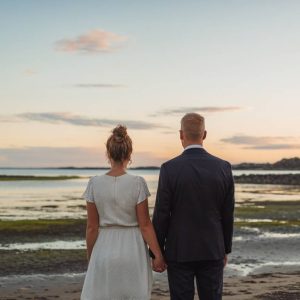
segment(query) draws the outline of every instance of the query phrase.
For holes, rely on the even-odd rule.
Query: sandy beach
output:
[[[45,300],[55,299],[74,300],[79,299],[84,277],[84,274],[57,275],[34,275],[3,277],[1,278],[0,289],[1,291],[0,300],[26,299]],[[295,300],[300,299],[300,273],[286,274],[282,273],[265,274],[254,275],[243,277],[230,277],[224,279],[223,300],[244,300],[259,299],[286,300],[284,299]],[[151,300],[163,300],[170,299],[167,284],[166,273],[162,274],[155,274],[155,279]]]

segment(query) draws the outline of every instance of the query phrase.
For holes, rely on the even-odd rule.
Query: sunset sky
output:
[[[0,114],[0,166],[19,166],[24,167],[47,166],[107,166],[104,144],[112,128],[119,123],[126,125],[134,143],[133,166],[158,165],[182,151],[178,133],[181,117],[187,112],[199,112],[205,116],[208,135],[204,145],[209,152],[233,163],[246,162],[273,162],[284,157],[300,156],[300,0],[287,0],[185,1],[168,0],[160,1],[131,1],[127,0],[95,1],[56,0],[51,1],[8,0],[0,2],[1,47],[0,92],[1,109]]]

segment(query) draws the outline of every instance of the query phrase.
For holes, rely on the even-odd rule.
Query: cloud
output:
[[[33,76],[37,74],[38,72],[36,70],[32,69],[27,68],[29,69],[25,69],[23,73],[24,75],[29,76]]]
[[[50,166],[59,166],[72,164],[76,162],[76,160],[84,164],[90,162],[90,158],[95,156],[91,150],[87,148],[73,147],[22,147],[16,148],[10,147],[12,148],[0,148],[1,164],[3,166],[21,166],[26,167],[37,166],[41,166],[45,167]]]
[[[22,120],[18,117],[15,115],[0,115],[0,123],[10,123],[12,122],[16,123],[18,122],[22,122]]]
[[[235,106],[205,106],[201,107],[183,107],[166,109],[159,111],[151,116],[170,115],[176,115],[180,114],[182,115],[189,112],[206,113],[216,113],[230,111],[236,111],[244,109],[243,107]]]
[[[109,127],[114,126],[118,124],[122,124],[126,125],[130,129],[135,129],[140,130],[160,128],[167,128],[167,127],[153,123],[148,122],[144,121],[134,120],[122,120],[99,118],[90,118],[82,116],[74,115],[70,113],[66,112],[47,113],[23,113],[11,116],[11,120],[6,116],[0,116],[0,121],[5,122],[19,122],[23,120],[28,121],[36,121],[45,123],[58,124],[64,123],[79,126]]]
[[[123,36],[110,32],[99,29],[95,29],[72,39],[61,39],[55,43],[56,50],[66,52],[92,53],[106,53],[111,52],[119,48],[123,42],[127,41],[127,37]]]
[[[73,87],[84,88],[121,88],[126,86],[119,84],[100,84],[102,83],[98,84],[86,84],[80,83],[82,84],[77,84],[73,85]]]
[[[300,149],[300,144],[286,144],[282,143],[284,144],[279,144],[263,145],[255,146],[245,147],[245,149],[249,149],[266,150],[272,150],[289,149]]]
[[[300,143],[293,143],[298,140],[297,138],[284,136],[284,137],[279,136],[275,137],[265,136],[261,137],[244,135],[237,135],[227,138],[221,139],[222,142],[239,145],[244,145],[244,149],[270,150],[291,149],[300,149]]]
[[[225,138],[220,141],[222,141],[227,143],[238,144],[250,144],[250,145],[254,144],[259,145],[263,145],[267,143],[270,143],[275,142],[281,139],[286,139],[286,137],[262,137],[243,135],[236,135],[229,138]]]
[[[0,167],[57,167],[68,166],[87,167],[85,166],[95,167],[108,166],[108,164],[104,148],[74,147],[20,147],[16,148],[12,147],[8,148],[0,148]],[[166,160],[166,157],[159,157],[152,153],[146,152],[134,152],[132,157],[133,161],[133,166],[147,166],[152,165],[159,166],[162,162]]]

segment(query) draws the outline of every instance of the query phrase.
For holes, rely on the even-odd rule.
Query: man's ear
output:
[[[180,139],[183,140],[183,131],[182,130],[178,131],[180,132]]]
[[[205,139],[207,135],[207,131],[205,129],[203,136],[203,141]]]

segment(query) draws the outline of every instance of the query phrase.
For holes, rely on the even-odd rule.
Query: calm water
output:
[[[20,181],[0,181],[0,219],[25,219],[48,218],[80,218],[85,217],[85,200],[80,197],[85,189],[90,176],[104,174],[107,170],[63,170],[57,169],[53,170],[43,170],[37,169],[23,170],[2,169],[0,174],[13,175],[43,175],[47,176],[66,175],[76,175],[84,177],[79,179],[62,180]],[[149,189],[152,195],[149,200],[151,208],[153,207],[158,178],[158,171],[144,170],[146,171],[133,171],[129,173],[143,176],[147,181]]]
[[[34,175],[38,176],[75,175],[85,177],[78,179],[42,181],[0,181],[0,219],[25,219],[48,218],[80,218],[85,217],[86,213],[84,208],[85,202],[81,197],[90,176],[104,174],[108,170],[88,170],[38,169],[0,169],[0,174],[4,175]],[[299,187],[268,185],[236,184],[236,203],[247,201],[265,201],[300,200],[299,191]],[[155,203],[156,191],[158,182],[159,170],[129,170],[128,173],[142,176],[146,179],[151,195],[149,202],[151,212]],[[255,173],[270,173],[270,171],[248,171],[234,171],[235,175]],[[289,171],[272,171],[272,173],[280,174],[285,173],[292,173]],[[294,173],[300,173],[300,171],[294,171]]]

